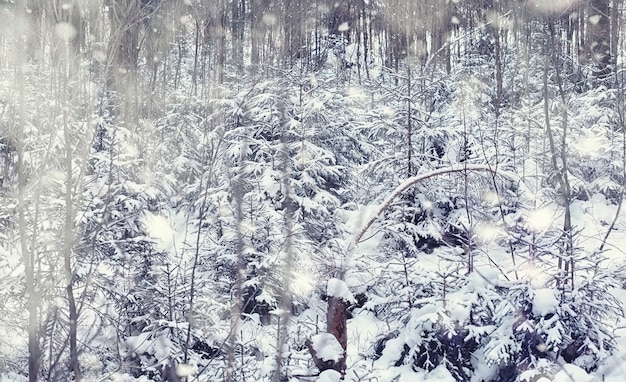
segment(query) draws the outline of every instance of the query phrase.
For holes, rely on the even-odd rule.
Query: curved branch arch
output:
[[[519,176],[510,172],[497,170],[492,166],[480,164],[462,164],[455,166],[445,167],[411,177],[407,179],[395,188],[383,202],[376,213],[367,222],[354,238],[353,242],[356,247],[361,242],[364,235],[374,223],[399,195],[415,184],[428,179],[441,175],[460,172],[475,171],[486,171],[518,182],[526,193],[527,189]]]

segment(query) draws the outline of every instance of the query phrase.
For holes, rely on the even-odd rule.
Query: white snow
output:
[[[148,352],[152,344],[152,340],[150,338],[151,333],[145,332],[135,336],[131,336],[126,339],[126,344],[128,349],[131,353],[140,354]]]
[[[29,379],[26,377],[12,372],[8,372],[10,373],[0,375],[0,382],[25,382]]]
[[[332,360],[336,362],[340,360],[344,355],[344,351],[341,345],[335,337],[335,336],[329,333],[320,333],[311,337],[312,348],[315,350],[317,357],[323,361],[328,361]]]
[[[358,205],[357,209],[353,211],[347,210],[342,210],[343,219],[347,232],[353,235],[358,234],[363,227],[367,222],[375,217],[380,207],[381,206],[373,204],[371,205]]]
[[[298,256],[297,264],[295,264],[292,271],[293,273],[290,289],[295,295],[302,296],[307,296],[314,291],[318,280],[314,271],[315,265],[312,259],[308,256]]]
[[[540,208],[535,210],[528,214],[527,218],[527,222],[530,229],[536,232],[541,232],[546,230],[551,227],[551,226],[555,220],[554,212],[547,208]]]
[[[367,102],[368,98],[368,97],[367,93],[360,88],[355,86],[350,86],[346,88],[346,95],[352,100],[358,102],[363,102],[361,103]]]
[[[341,375],[338,371],[334,370],[326,370],[322,372],[317,380],[317,382],[339,382],[341,379]]]
[[[349,63],[353,64],[358,65],[359,61],[358,62],[359,56],[359,46],[354,43],[347,46],[346,45],[344,59]]]
[[[609,147],[610,143],[604,135],[602,131],[593,131],[593,128],[582,132],[582,136],[577,138],[572,144],[572,148],[580,155],[587,158],[597,158],[606,154],[605,152],[607,147]]]
[[[607,359],[598,369],[594,374],[596,375],[596,380],[606,382],[623,382],[626,375],[626,327],[622,320],[622,322],[615,331],[616,339],[616,348],[614,354]],[[613,292],[616,298],[622,302],[622,304],[626,304],[626,290],[621,289]]]
[[[588,21],[593,25],[597,25],[600,21],[603,15],[597,14],[588,17]]]
[[[262,17],[262,21],[268,26],[272,26],[276,24],[278,20],[276,15],[272,13],[268,12],[265,12]]]
[[[156,243],[160,250],[168,250],[172,245],[172,239],[174,235],[173,230],[168,221],[164,216],[156,215],[149,212],[145,214],[144,221],[147,230],[151,238],[155,239]]]
[[[56,36],[60,39],[64,41],[69,41],[75,38],[77,34],[76,28],[69,23],[65,22],[61,22],[55,25],[54,31]]]
[[[347,327],[348,333],[348,341],[349,345],[347,349],[348,363],[352,360],[355,361],[361,359],[362,355],[368,352],[369,347],[375,342],[377,334],[381,332],[381,328],[377,323],[376,317],[373,312],[363,311],[355,315],[349,322]]]
[[[197,367],[195,365],[187,364],[180,364],[176,365],[176,375],[179,377],[190,377],[194,375],[197,371]]]
[[[383,370],[378,370],[376,376],[378,377],[377,380],[384,381],[413,382],[417,381],[432,382],[455,382],[454,378],[443,364],[428,372],[421,370],[415,370],[409,365],[404,365],[400,367],[390,368]]]
[[[477,236],[478,241],[482,244],[488,244],[493,242],[499,237],[503,235],[502,231],[497,225],[488,223],[480,223],[476,230]]]
[[[581,368],[575,365],[566,363],[566,364],[561,365],[562,369],[554,376],[552,382],[591,382],[595,379]]]
[[[386,369],[392,369],[397,360],[397,355],[402,353],[406,340],[402,337],[389,339],[386,343],[383,352],[380,358],[374,362],[377,368]]]
[[[529,6],[530,7],[535,10],[546,14],[550,14],[559,13],[564,11],[570,7],[576,1],[572,0],[552,0],[548,1],[536,0],[531,0]]]
[[[327,295],[335,297],[340,298],[350,303],[355,303],[355,298],[349,290],[345,282],[341,280],[334,278],[328,279],[327,290]]]
[[[533,313],[537,316],[544,316],[550,313],[555,313],[557,307],[559,303],[555,290],[548,288],[541,288],[536,290],[533,300]]]
[[[186,233],[186,221],[183,216],[176,214],[170,214],[170,216],[157,215],[150,212],[146,212],[143,217],[143,223],[150,238],[154,240],[156,247],[160,250],[175,254],[182,250]]]

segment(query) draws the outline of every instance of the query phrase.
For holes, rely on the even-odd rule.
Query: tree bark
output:
[[[78,313],[73,286],[74,281],[73,279],[72,260],[74,233],[74,219],[72,206],[73,202],[72,191],[72,175],[73,171],[72,160],[72,150],[67,111],[64,111],[64,134],[66,149],[66,182],[65,205],[66,209],[65,222],[64,249],[64,268],[66,279],[66,291],[68,300],[69,318],[69,329],[70,365],[70,372],[72,372],[76,381],[82,381],[78,356],[77,339]]]
[[[345,375],[346,367],[347,334],[347,314],[348,302],[339,297],[329,296],[328,298],[327,321],[327,332],[331,334],[336,338],[343,349],[343,357],[334,365],[334,369],[341,373],[342,376]]]
[[[610,21],[609,0],[590,0],[590,10],[588,19],[589,41],[589,52],[592,62],[597,68],[595,73],[597,78],[606,78],[611,72],[610,66],[613,61],[611,54],[610,39]]]

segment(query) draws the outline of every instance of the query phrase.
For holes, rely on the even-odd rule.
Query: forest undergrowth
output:
[[[494,381],[620,381],[626,361],[624,327],[626,222],[622,210],[626,172],[626,129],[624,125],[624,72],[619,23],[623,18],[621,1],[557,2],[554,8],[504,1],[404,2],[400,1],[290,2],[104,1],[75,0],[58,6],[36,1],[0,3],[0,57],[0,300],[0,381]]]

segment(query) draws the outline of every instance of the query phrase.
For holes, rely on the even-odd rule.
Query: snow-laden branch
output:
[[[527,190],[519,176],[513,173],[506,171],[498,170],[492,166],[481,164],[460,164],[452,166],[438,169],[433,171],[417,175],[409,178],[396,187],[384,201],[378,210],[374,215],[363,227],[354,238],[353,242],[356,246],[360,243],[364,235],[374,223],[399,195],[415,184],[427,179],[437,176],[451,173],[471,171],[486,171],[510,179],[519,183],[525,193]]]

